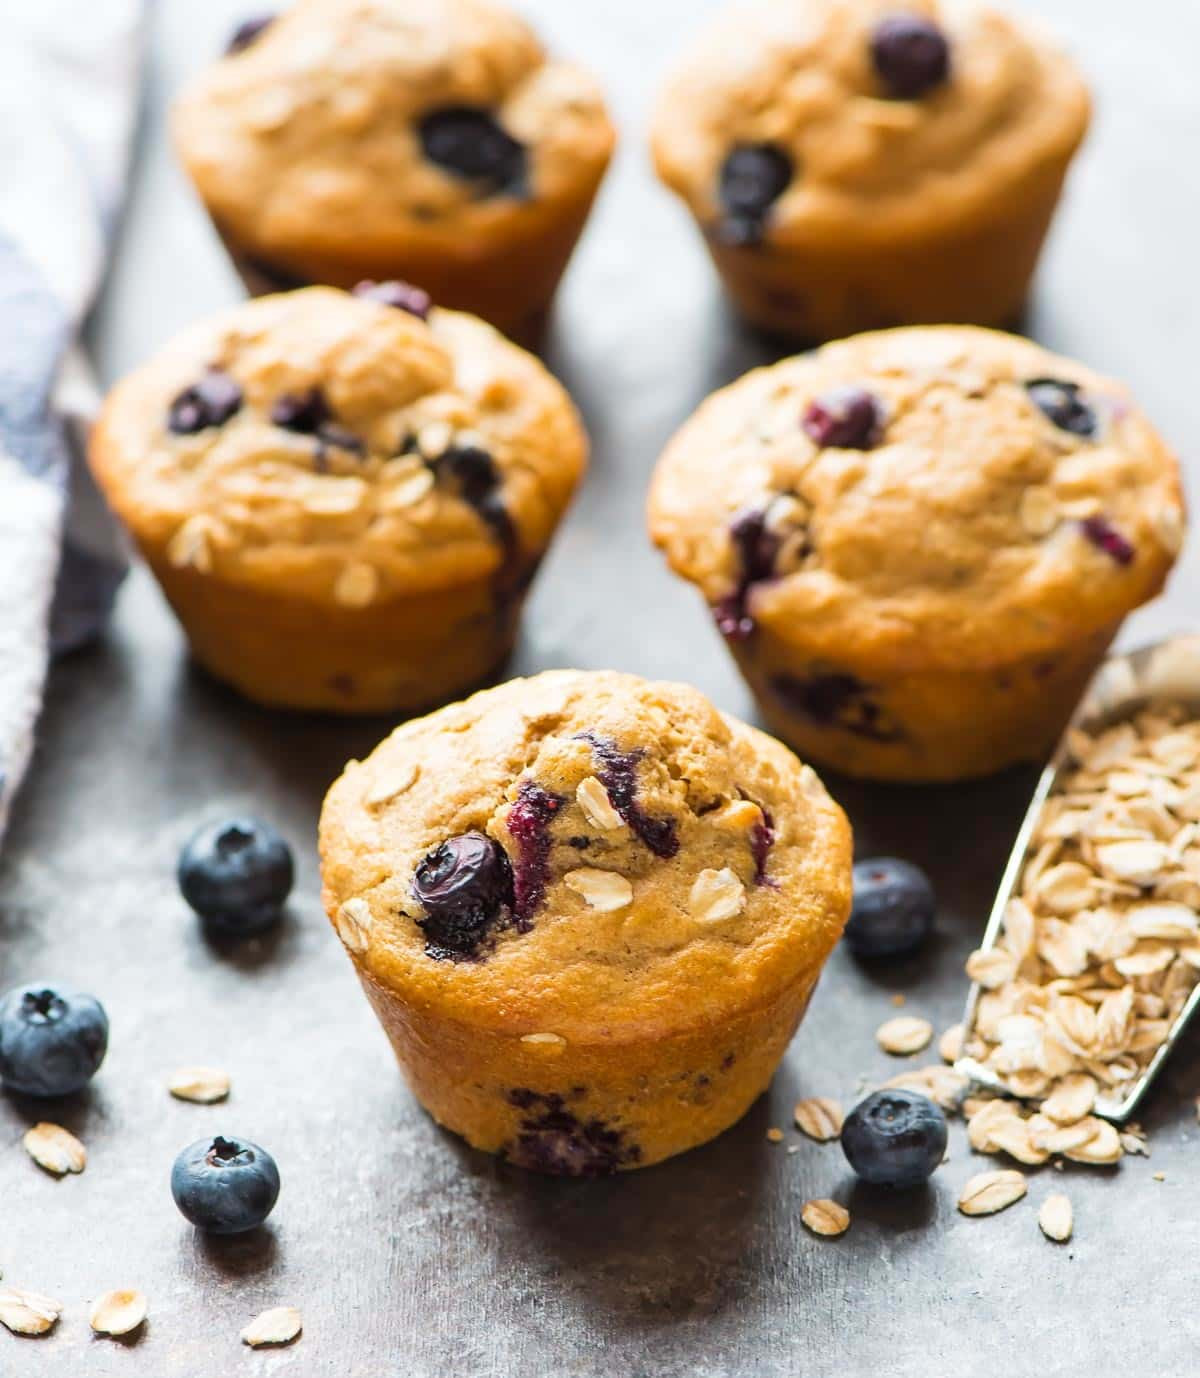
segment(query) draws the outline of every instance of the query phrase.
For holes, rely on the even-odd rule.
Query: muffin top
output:
[[[1089,103],[1086,87],[1072,63],[1024,24],[967,0],[763,0],[721,15],[696,44],[664,91],[655,120],[653,143],[658,172],[721,243],[787,242],[842,231],[851,220],[856,237],[887,239],[945,219],[961,220],[1007,196],[1010,188],[1040,166],[1055,166],[1071,155],[1087,130]]]
[[[93,433],[90,458],[112,504],[147,549],[164,549],[170,563],[268,590],[283,587],[298,597],[358,608],[400,594],[431,591],[529,565],[544,549],[579,480],[586,461],[586,438],[568,396],[538,361],[473,316],[431,308],[425,295],[400,283],[366,284],[358,295],[316,287],[243,303],[188,330],[112,391]]]
[[[1158,591],[1182,543],[1185,520],[1178,467],[1173,455],[1123,387],[1019,337],[968,327],[931,327],[868,333],[752,373],[710,398],[674,437],[660,463],[650,494],[650,531],[676,571],[700,586],[726,636],[743,640],[759,626],[811,653],[869,667],[883,655],[900,669],[1002,663],[1100,630]]]
[[[321,824],[324,901],[351,956],[368,976],[413,1002],[465,1022],[543,1041],[665,1035],[768,1002],[791,982],[816,972],[840,934],[849,908],[849,826],[812,771],[775,740],[720,713],[696,689],[608,672],[555,671],[503,685],[400,727],[362,763],[352,762],[327,796]]]
[[[614,136],[597,84],[578,67],[549,59],[533,31],[517,16],[484,0],[301,0],[269,24],[242,26],[225,57],[195,78],[176,102],[173,126],[178,148],[212,214],[258,247],[300,251],[314,243],[343,248],[353,258],[385,250],[399,234],[437,241],[487,233],[545,202],[574,197],[595,184],[610,156]]]

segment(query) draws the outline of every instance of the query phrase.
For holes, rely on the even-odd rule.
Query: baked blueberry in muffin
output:
[[[445,307],[472,311],[510,334],[531,335],[547,310],[581,231],[611,155],[614,136],[599,88],[580,67],[549,57],[527,23],[489,0],[300,0],[276,16],[252,19],[238,29],[225,56],[194,79],[176,102],[173,131],[182,160],[253,291],[319,282],[350,288],[363,279],[413,282]]]
[[[325,287],[257,299],[192,328],[114,390],[94,431],[90,458],[110,502],[132,532],[189,634],[195,655],[213,673],[268,704],[349,712],[419,709],[479,684],[503,659],[512,643],[523,597],[584,469],[587,443],[569,398],[536,360],[475,318],[435,307],[407,284],[382,282],[353,295]]]
[[[968,327],[915,328],[862,335],[748,375],[707,401],[671,442],[656,473],[650,499],[650,531],[676,571],[698,585],[773,728],[807,756],[855,774],[897,779],[955,779],[1039,756],[1052,743],[1125,614],[1158,593],[1183,541],[1184,511],[1176,459],[1122,386],[1020,338]]]
[[[964,0],[758,0],[722,14],[687,54],[659,100],[652,143],[659,175],[692,211],[735,304],[755,325],[808,340],[835,338],[866,329],[919,322],[968,321],[991,326],[1011,323],[1019,313],[1071,159],[1090,119],[1088,93],[1074,66],[1039,33],[1007,15]]]
[[[652,1163],[711,1138],[739,1118],[768,1082],[807,1005],[825,958],[841,932],[850,904],[850,835],[845,819],[812,772],[779,743],[720,713],[694,689],[611,673],[560,671],[508,683],[397,729],[363,763],[352,763],[326,798],[320,835],[325,905],[415,1094],[435,1118],[476,1145],[539,1171],[588,1176]]]

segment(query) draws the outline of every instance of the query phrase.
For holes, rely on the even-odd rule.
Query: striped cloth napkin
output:
[[[0,6],[0,365],[0,834],[29,757],[50,656],[84,645],[102,628],[126,566],[117,537],[83,465],[81,443],[97,394],[76,338],[101,280],[122,200],[135,115],[145,27],[143,0],[10,0]]]

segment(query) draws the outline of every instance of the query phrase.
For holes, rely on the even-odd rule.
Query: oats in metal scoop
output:
[[[70,1173],[81,1173],[86,1166],[87,1154],[85,1147],[79,1139],[64,1128],[56,1124],[40,1121],[28,1130],[22,1140],[25,1149],[38,1165],[54,1175],[61,1176]]]

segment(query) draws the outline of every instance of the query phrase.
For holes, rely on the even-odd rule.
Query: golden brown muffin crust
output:
[[[166,548],[170,563],[216,574],[228,581],[350,607],[458,584],[500,568],[513,541],[532,559],[547,545],[586,465],[586,439],[570,399],[538,361],[471,316],[434,309],[427,322],[399,309],[328,288],[311,288],[242,304],[188,330],[113,390],[94,433],[91,458],[111,503],[145,546]],[[169,425],[173,406],[214,370],[237,386],[241,401],[224,422],[179,435]],[[292,430],[277,421],[280,405],[311,397],[315,388],[327,419],[314,429]],[[465,451],[490,458],[497,484],[481,500],[454,456]]]
[[[244,50],[229,55],[196,77],[178,99],[173,124],[177,146],[210,211],[242,243],[265,254],[343,253],[352,260],[386,252],[398,237],[460,246],[465,235],[484,245],[492,232],[515,218],[535,217],[541,204],[588,195],[611,155],[614,135],[597,84],[575,65],[548,59],[533,31],[516,15],[482,0],[299,0]],[[424,157],[417,126],[429,111],[463,107],[492,111],[503,130],[525,146],[525,184],[502,195],[481,196],[479,186]]]
[[[509,683],[398,729],[363,763],[352,763],[327,797],[320,830],[325,904],[364,974],[412,1004],[473,1026],[511,1033],[610,1041],[680,1033],[768,1003],[794,981],[814,975],[838,938],[849,908],[850,828],[813,773],[775,740],[720,713],[696,690],[621,674],[560,671]],[[527,922],[500,926],[472,956],[431,955],[412,883],[421,859],[450,838],[478,830],[499,843],[515,867],[518,908],[531,854],[513,812],[549,797],[558,801],[549,817],[542,897],[527,912]],[[613,763],[635,787],[624,797]]]
[[[1183,541],[1184,516],[1178,462],[1124,387],[1018,337],[971,328],[945,327],[885,331],[857,337],[750,374],[708,400],[670,443],[657,472],[650,497],[650,531],[676,571],[697,584],[714,606],[735,593],[742,571],[730,527],[743,512],[765,512],[779,539],[772,572],[747,591],[749,613],[757,624],[849,668],[886,661],[893,669],[999,663],[1070,641],[1110,624],[1158,591]],[[846,387],[864,389],[881,408],[878,442],[864,449],[819,445],[802,424],[810,406]],[[1094,434],[1077,434],[1056,424],[1035,402],[1027,384],[1048,378],[1074,388],[1094,419]]]
[[[665,89],[655,118],[653,144],[659,174],[707,225],[719,219],[718,185],[721,166],[734,145],[772,144],[788,153],[794,168],[793,180],[771,210],[767,239],[779,244],[844,227],[857,239],[887,238],[983,213],[1039,165],[1067,158],[1082,139],[1089,119],[1088,91],[1073,64],[1028,24],[968,0],[762,0],[723,13],[699,39]],[[871,61],[871,35],[879,21],[899,15],[924,17],[936,23],[950,43],[949,79],[918,99],[890,99]]]

